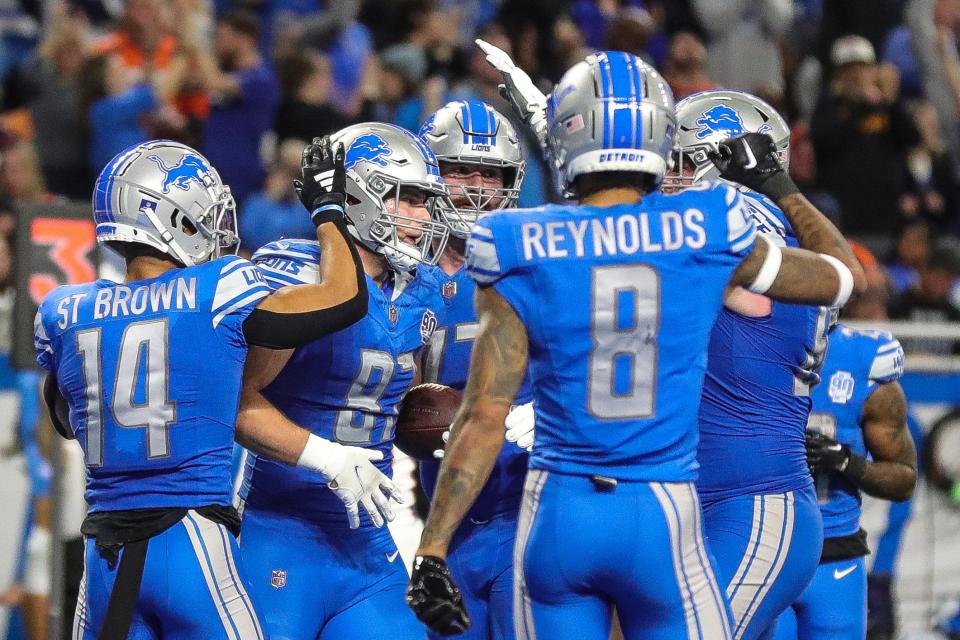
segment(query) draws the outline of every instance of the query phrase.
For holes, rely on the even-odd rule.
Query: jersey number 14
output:
[[[132,323],[126,326],[121,337],[119,355],[115,363],[111,399],[105,398],[103,381],[102,328],[97,328],[76,332],[77,349],[83,360],[86,395],[86,465],[101,466],[104,462],[104,434],[105,412],[111,411],[113,423],[122,428],[147,430],[147,458],[152,459],[166,457],[170,454],[169,425],[176,422],[176,403],[169,399],[168,323],[166,318]],[[142,400],[137,400],[138,390],[142,390]]]

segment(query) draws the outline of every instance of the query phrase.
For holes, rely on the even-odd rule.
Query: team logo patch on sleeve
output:
[[[830,377],[828,393],[832,401],[837,404],[845,404],[852,397],[855,384],[853,376],[848,371],[837,371]]]
[[[428,309],[424,313],[421,323],[420,328],[421,339],[423,344],[428,344],[433,334],[437,327],[438,322],[436,316],[433,311]]]

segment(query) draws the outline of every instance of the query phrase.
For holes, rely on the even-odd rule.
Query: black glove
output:
[[[725,141],[719,145],[719,151],[710,153],[709,158],[719,170],[722,178],[737,183],[768,197],[775,202],[788,195],[799,192],[798,188],[784,169],[777,156],[776,147],[770,135],[751,132]]]
[[[302,203],[311,215],[312,220],[316,226],[332,220],[343,219],[345,211],[346,193],[346,174],[344,166],[344,149],[342,144],[338,145],[334,154],[329,137],[315,138],[303,151],[301,163],[301,178],[294,180],[294,187]]]
[[[446,563],[443,559],[433,556],[416,556],[406,595],[406,602],[413,610],[417,618],[435,632],[445,636],[458,635],[469,629],[471,622],[458,587],[453,581]]]
[[[866,459],[853,452],[850,447],[818,432],[807,431],[805,441],[808,465],[815,477],[819,471],[839,472],[855,480],[862,478],[866,467]]]

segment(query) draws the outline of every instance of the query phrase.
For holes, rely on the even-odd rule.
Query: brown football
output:
[[[403,399],[400,406],[395,437],[395,444],[401,451],[418,460],[434,460],[433,452],[444,447],[442,435],[451,424],[462,399],[462,393],[448,386],[432,383],[424,383],[411,388]]]

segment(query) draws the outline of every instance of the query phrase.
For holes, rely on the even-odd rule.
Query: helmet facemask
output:
[[[481,158],[442,158],[440,163],[471,165],[479,167],[494,166],[501,168],[503,173],[502,186],[494,187],[447,183],[447,189],[450,195],[451,208],[439,207],[440,218],[450,229],[451,235],[464,239],[468,237],[473,226],[482,216],[490,212],[514,207],[517,202],[524,173],[522,163],[511,163]],[[441,164],[441,173],[447,175],[447,167]]]
[[[353,221],[356,213],[365,218],[365,214],[354,209],[366,200],[376,209],[377,215],[366,227],[366,233],[360,232],[355,221],[354,227],[361,241],[371,250],[384,256],[392,268],[398,271],[411,271],[420,263],[430,265],[436,264],[447,242],[449,231],[446,225],[439,220],[444,216],[440,212],[454,209],[446,192],[432,183],[402,180],[380,173],[374,173],[367,181],[362,197],[353,205],[348,199],[347,214]],[[398,212],[400,199],[411,191],[425,194],[423,205],[429,214],[429,220],[402,215]],[[413,244],[403,240],[400,235],[407,236],[419,234]]]

